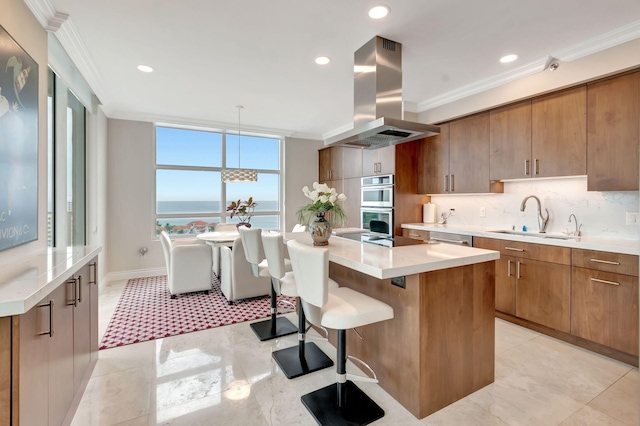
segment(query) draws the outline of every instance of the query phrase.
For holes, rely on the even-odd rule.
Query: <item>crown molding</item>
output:
[[[557,52],[551,55],[565,62],[569,62],[616,46],[635,39],[640,38],[640,20],[629,24],[584,41]]]
[[[321,139],[324,140],[339,134],[350,130],[354,128],[354,123],[352,122],[339,127],[335,129],[322,134]]]
[[[418,112],[422,112],[439,106],[444,105],[469,96],[494,88],[507,83],[542,71],[547,61],[547,57],[545,57],[503,73],[484,79],[475,82],[424,101],[418,103]]]
[[[136,113],[124,111],[106,110],[103,106],[103,111],[108,118],[126,120],[146,122],[150,122],[163,125],[184,126],[188,126],[201,129],[233,131],[238,128],[237,123],[227,123],[208,120],[185,117],[170,116],[166,115],[145,113]],[[242,134],[253,134],[262,136],[281,137],[288,137],[313,138],[312,135],[304,134],[289,130],[269,128],[257,126],[247,126],[243,124],[242,129]]]
[[[54,33],[72,61],[98,99],[105,93],[104,84],[101,76],[86,46],[81,39],[69,15],[56,11],[52,4],[47,0],[24,0],[24,1],[36,18],[45,29]],[[55,25],[59,23],[58,29]]]
[[[543,71],[546,66],[547,58],[553,57],[565,62],[569,62],[616,46],[635,39],[640,38],[640,20],[605,33],[569,47],[544,58],[510,71],[478,81],[443,94],[418,103],[416,112],[422,112],[505,84],[518,79]]]

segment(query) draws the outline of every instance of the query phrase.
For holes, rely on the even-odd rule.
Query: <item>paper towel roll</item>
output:
[[[435,204],[428,203],[423,205],[423,223],[435,223],[436,221],[436,208]]]

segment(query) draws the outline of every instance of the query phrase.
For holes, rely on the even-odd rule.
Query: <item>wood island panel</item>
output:
[[[11,424],[11,369],[7,368],[0,369],[0,424],[5,425]],[[11,317],[0,317],[0,366],[11,365]]]
[[[380,280],[334,263],[330,263],[330,276],[340,284],[368,295],[389,304],[394,310],[394,319],[358,328],[362,340],[351,329],[347,334],[347,353],[364,361],[372,367],[378,376],[380,386],[418,418],[422,418],[444,407],[494,381],[494,314],[495,300],[494,291],[495,265],[492,261],[477,264],[406,276],[406,289],[393,285],[389,279]],[[330,331],[330,339],[335,345],[335,332]]]

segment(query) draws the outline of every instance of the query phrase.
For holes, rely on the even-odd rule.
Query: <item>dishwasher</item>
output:
[[[472,247],[473,236],[468,235],[448,233],[429,231],[429,241],[433,242],[437,242],[449,244],[454,244],[463,246]]]

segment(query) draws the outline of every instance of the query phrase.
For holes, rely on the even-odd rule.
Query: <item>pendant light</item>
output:
[[[235,107],[238,108],[238,169],[226,169],[222,171],[222,180],[224,183],[237,182],[257,182],[257,170],[253,169],[240,169],[241,136],[240,117],[241,110],[244,108],[241,104]]]

